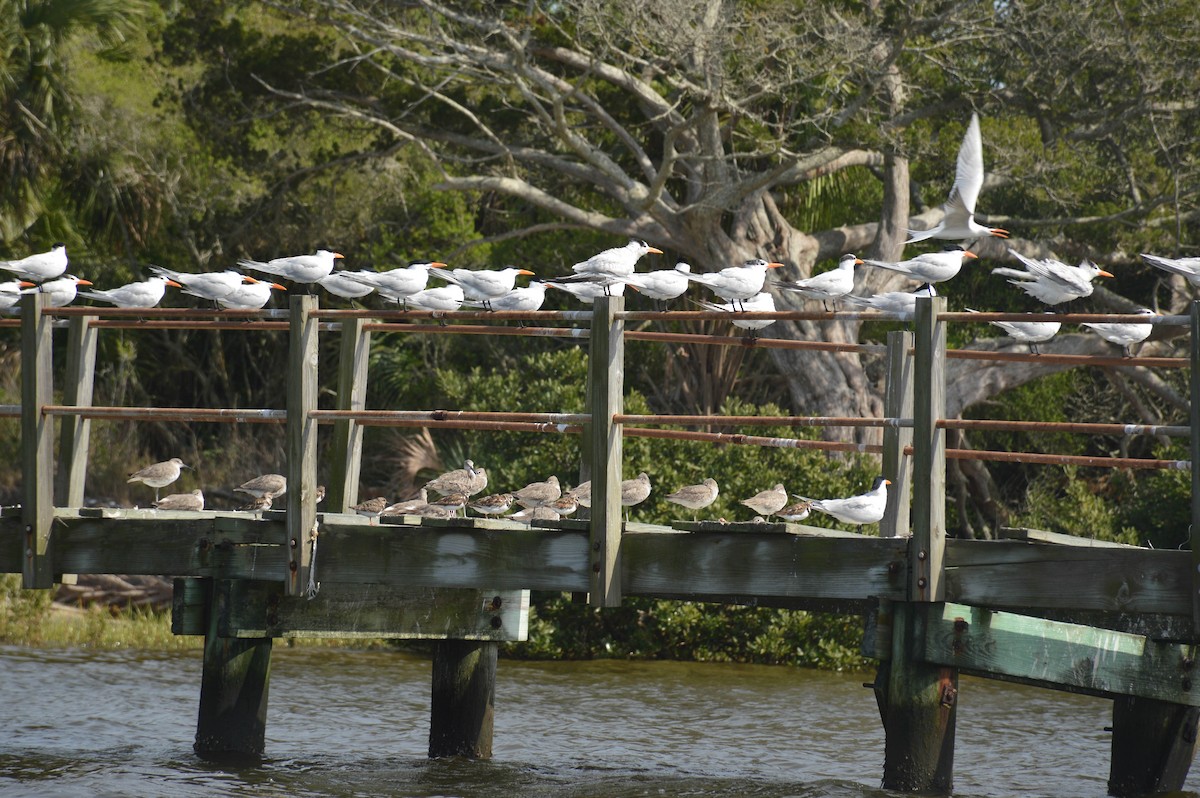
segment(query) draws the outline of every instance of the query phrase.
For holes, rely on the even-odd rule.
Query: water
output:
[[[266,762],[257,768],[231,769],[208,765],[191,754],[200,679],[200,653],[53,651],[0,647],[0,699],[7,711],[0,743],[0,796],[460,796],[476,798],[631,798],[645,796],[748,796],[756,798],[876,798],[892,794],[879,789],[884,740],[872,692],[860,686],[867,677],[757,666],[609,662],[561,663],[499,662],[493,761],[426,760],[431,663],[402,653],[276,647],[273,656]],[[956,796],[1105,796],[1111,702],[963,677],[961,685],[955,773]],[[1187,784],[1194,798],[1200,779],[1195,773]]]

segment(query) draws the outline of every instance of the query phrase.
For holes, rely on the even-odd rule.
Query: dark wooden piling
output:
[[[198,756],[209,760],[228,761],[253,760],[262,757],[265,749],[265,733],[272,640],[268,638],[240,638],[220,637],[219,630],[222,616],[230,611],[229,602],[230,591],[217,580],[192,580],[193,587],[207,592],[206,601],[208,607],[197,730],[193,749]]]
[[[432,676],[431,722],[428,755],[432,757],[462,756],[479,759],[491,759],[493,743],[495,677],[497,665],[498,643],[450,639],[435,643]]]
[[[1197,732],[1200,721],[1200,708],[1131,696],[1114,698],[1112,750],[1108,791],[1112,796],[1136,796],[1181,790],[1197,750]]]

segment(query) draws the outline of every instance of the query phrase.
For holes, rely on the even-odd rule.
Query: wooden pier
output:
[[[287,313],[247,314],[256,322],[228,321],[230,312],[168,310],[128,312],[91,308],[45,309],[35,293],[21,300],[22,375],[21,416],[24,504],[0,511],[0,572],[20,572],[28,589],[47,589],[70,574],[165,574],[174,576],[173,630],[206,638],[195,749],[204,758],[254,758],[263,755],[272,640],[290,636],[421,638],[435,642],[429,756],[490,757],[497,642],[525,639],[530,590],[584,593],[595,607],[613,607],[629,596],[859,613],[868,619],[863,651],[880,662],[873,686],[886,734],[883,785],[888,789],[947,793],[951,790],[959,673],[1111,698],[1114,703],[1110,793],[1125,796],[1181,789],[1196,749],[1200,688],[1195,672],[1200,630],[1200,502],[1194,501],[1190,551],[1153,550],[1018,529],[995,541],[948,539],[945,518],[945,459],[969,454],[947,450],[943,367],[948,357],[979,355],[947,351],[945,299],[919,300],[913,332],[890,332],[886,348],[862,346],[887,357],[889,378],[884,419],[808,420],[813,424],[852,422],[883,427],[882,447],[737,435],[717,436],[725,443],[879,452],[892,488],[879,537],[794,524],[623,524],[619,499],[622,439],[634,435],[715,435],[654,428],[655,419],[623,413],[624,341],[649,334],[624,331],[626,319],[727,317],[720,313],[627,313],[620,298],[599,298],[592,311],[521,314],[323,311],[312,297],[293,296]],[[526,430],[578,435],[594,493],[590,519],[523,525],[507,520],[386,518],[375,524],[347,510],[356,500],[363,426],[369,424]],[[287,507],[260,513],[87,509],[82,506],[92,418],[281,422],[287,426]],[[415,333],[548,335],[589,340],[588,413],[574,415],[365,410],[371,332],[388,329]],[[284,409],[99,408],[91,402],[97,334],[106,327],[235,329],[248,324],[268,325],[289,335],[289,385]],[[340,334],[337,410],[317,409],[317,337]],[[1191,359],[1155,358],[1155,365],[1192,370],[1192,429],[1200,406],[1200,302],[1188,317],[1193,342]],[[327,499],[318,509],[316,436],[319,424],[333,424]],[[65,324],[68,350],[60,405],[54,404],[52,330]],[[821,342],[759,340],[751,345],[822,349]],[[500,327],[494,322],[512,319],[570,326]],[[748,345],[744,339],[694,336],[714,345]],[[849,316],[781,312],[760,317]],[[1200,461],[1200,436],[1192,436],[1192,462]],[[1152,462],[1153,467],[1190,467],[1189,463]],[[1142,434],[1166,434],[1166,428],[1136,428]],[[433,318],[474,324],[420,323]],[[685,416],[658,422],[686,426]],[[1131,363],[1117,357],[1081,361]]]

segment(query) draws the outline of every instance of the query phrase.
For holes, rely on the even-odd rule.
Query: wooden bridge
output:
[[[291,636],[425,638],[436,642],[429,755],[490,756],[497,641],[525,638],[529,590],[571,591],[604,608],[633,596],[859,613],[868,619],[863,651],[881,662],[873,685],[886,734],[883,785],[898,790],[950,792],[959,672],[1114,699],[1110,793],[1133,796],[1181,788],[1195,751],[1200,710],[1200,683],[1193,685],[1200,631],[1200,505],[1193,503],[1190,551],[1152,550],[1017,529],[998,541],[947,539],[944,517],[946,457],[984,457],[1127,467],[1191,467],[1186,463],[946,450],[944,409],[944,365],[948,357],[1027,359],[1033,355],[946,349],[946,325],[968,316],[945,312],[944,298],[918,301],[913,332],[890,332],[886,347],[625,330],[627,320],[729,318],[717,312],[625,312],[622,298],[598,299],[592,311],[513,314],[324,310],[310,297],[293,296],[288,311],[45,309],[37,293],[21,300],[22,404],[0,410],[21,417],[24,503],[0,511],[0,572],[22,572],[25,588],[44,589],[80,573],[173,574],[173,631],[206,636],[195,751],[206,758],[263,754],[271,640]],[[889,359],[884,419],[740,419],[735,422],[801,425],[856,424],[883,428],[883,446],[659,429],[702,424],[696,417],[627,416],[622,403],[626,339],[878,352]],[[892,487],[879,537],[791,524],[622,524],[619,496],[624,436],[678,436],[737,444],[879,452]],[[522,525],[506,520],[390,518],[376,525],[346,510],[356,502],[362,431],[365,425],[460,427],[581,435],[583,469],[592,481],[591,519]],[[91,419],[286,423],[288,508],[261,513],[86,509],[82,506]],[[588,410],[585,414],[366,410],[367,356],[373,331],[577,337],[589,341]],[[91,390],[98,331],[113,327],[144,330],[169,328],[276,329],[289,335],[287,409],[93,407]],[[1191,325],[1192,357],[1133,359],[1041,354],[1041,362],[1191,368],[1193,428],[1197,425],[1200,302],[1189,316],[1160,318],[1157,323]],[[336,410],[317,407],[317,344],[321,334],[341,335]],[[317,427],[334,426],[324,508],[316,505]],[[68,346],[61,404],[54,404],[52,330],[64,326]],[[1081,432],[1187,435],[1190,428],[1071,424]],[[752,315],[787,319],[880,318],[879,314],[778,312]],[[972,322],[1025,317],[1021,314],[971,314]],[[495,324],[516,318],[541,326],[514,327]]]

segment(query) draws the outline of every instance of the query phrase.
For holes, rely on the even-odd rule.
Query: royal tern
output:
[[[286,287],[278,283],[264,281],[248,276],[243,276],[244,283],[228,295],[220,298],[216,301],[222,308],[236,310],[254,310],[263,308],[270,299],[272,290],[287,291]]]
[[[153,265],[148,268],[156,274],[171,279],[180,285],[184,293],[214,302],[238,289],[243,283],[243,274],[232,269],[219,272],[199,273],[185,273]]]
[[[407,266],[381,272],[361,271],[344,273],[349,279],[356,280],[375,288],[377,292],[387,300],[402,304],[410,296],[426,288],[430,269],[436,267],[445,267],[444,263],[435,261],[431,262],[415,262]]]
[[[1033,354],[1039,354],[1037,344],[1050,340],[1059,332],[1062,323],[1055,321],[994,321],[990,323],[1003,330],[1007,335],[1020,342],[1028,344]],[[965,308],[969,312],[981,312],[970,308]]]
[[[391,502],[386,497],[378,496],[352,506],[349,509],[360,515],[367,517],[369,519],[369,523],[374,524]]]
[[[1029,295],[1050,306],[1089,296],[1094,292],[1092,282],[1097,276],[1114,277],[1086,259],[1076,266],[1070,266],[1052,258],[1036,259],[1026,257],[1010,248],[1009,252],[1026,267],[1024,271],[1005,267],[994,268],[991,273],[1013,278],[1007,282],[1020,288]]]
[[[255,498],[262,498],[267,497],[276,498],[287,492],[287,479],[282,475],[270,473],[259,476],[244,483],[233,489],[236,492],[247,494]]]
[[[444,496],[456,492],[465,493],[469,498],[485,489],[487,485],[486,470],[482,467],[475,467],[471,460],[465,460],[463,468],[450,471],[442,474],[426,483],[425,488]]]
[[[155,275],[143,281],[130,283],[113,289],[103,290],[81,291],[77,295],[108,303],[123,308],[153,308],[162,300],[167,286],[181,287],[179,283],[165,276]]]
[[[788,496],[783,485],[778,483],[770,489],[762,491],[747,499],[738,501],[739,503],[764,516],[774,515],[787,504]]]
[[[155,501],[153,505],[155,509],[169,510],[200,511],[204,510],[205,500],[201,489],[196,489],[188,493],[172,494]]]
[[[1147,323],[1122,322],[1102,323],[1093,323],[1083,322],[1081,326],[1088,327],[1109,342],[1122,346],[1125,356],[1130,356],[1132,345],[1144,341],[1151,333],[1154,325]],[[1152,309],[1143,307],[1136,310],[1137,314],[1153,318],[1159,314]]]
[[[845,523],[854,524],[865,524],[878,522],[883,517],[887,501],[887,486],[892,483],[884,477],[877,477],[871,490],[863,494],[847,498],[816,500],[797,495],[794,497],[810,504],[811,508],[827,514]]]
[[[913,292],[887,292],[865,297],[846,295],[843,299],[854,304],[872,308],[879,311],[898,314],[915,312],[916,299],[937,296],[936,290],[929,283]]]
[[[691,270],[690,264],[680,261],[671,269],[658,270],[642,273],[634,273],[618,278],[621,282],[633,288],[643,295],[657,302],[665,302],[681,296],[687,289],[689,284],[688,275]]]
[[[459,285],[450,285],[424,289],[407,297],[405,301],[405,309],[411,309],[431,311],[455,311],[461,307],[465,299],[463,290]]]
[[[697,517],[695,511],[705,508],[712,504],[719,494],[719,488],[717,482],[711,478],[706,478],[701,483],[682,487],[665,497],[666,501],[682,506],[693,511],[693,521]]]
[[[0,282],[0,312],[4,312],[16,307],[23,292],[22,288],[36,289],[36,284],[31,282],[18,279],[13,279],[4,282]]]
[[[576,274],[592,274],[610,277],[624,277],[633,273],[637,261],[647,253],[662,254],[662,250],[653,247],[641,240],[631,239],[625,246],[605,250],[571,267]]]
[[[586,304],[593,304],[595,299],[602,296],[622,296],[625,288],[625,283],[615,279],[601,279],[573,282],[546,281],[545,285],[570,294],[580,301]]]
[[[267,262],[245,259],[237,261],[239,266],[274,275],[298,283],[313,284],[333,271],[335,260],[345,258],[342,254],[322,249],[313,254],[308,254],[275,258]]]
[[[755,337],[758,331],[775,323],[776,319],[740,319],[738,314],[744,312],[772,312],[776,310],[773,296],[767,292],[762,292],[742,302],[729,302],[720,305],[702,300],[692,300],[707,310],[728,312],[734,326],[750,331],[750,336]]]
[[[760,259],[747,260],[742,266],[727,267],[715,273],[689,274],[688,279],[706,286],[718,296],[732,302],[736,306],[762,292],[768,269],[781,268],[784,264]]]
[[[984,168],[982,152],[982,141],[978,115],[973,113],[958,154],[955,181],[944,207],[944,219],[932,229],[921,231],[909,230],[910,238],[904,243],[911,243],[932,238],[955,240],[972,239],[987,236],[1008,238],[1008,231],[979,224],[974,219],[975,206],[984,181]]]
[[[1200,257],[1186,257],[1174,259],[1144,253],[1140,256],[1149,264],[1165,271],[1184,276],[1193,287],[1200,287]]]
[[[516,498],[510,493],[499,493],[489,495],[468,503],[470,508],[483,515],[502,515],[509,512]]]
[[[836,268],[810,277],[788,282],[778,282],[773,285],[783,290],[796,293],[809,299],[820,300],[824,303],[839,299],[853,291],[855,266],[865,262],[850,252],[841,257]],[[824,306],[828,311],[828,304]]]
[[[544,303],[545,297],[546,283],[539,281],[531,281],[528,287],[518,287],[501,297],[490,300],[486,304],[479,302],[464,301],[464,305],[471,307],[478,307],[493,311],[508,311],[527,312],[539,310]]]
[[[531,483],[513,493],[516,500],[522,507],[528,508],[540,505],[558,499],[561,495],[561,488],[557,476],[551,475],[546,481]]]
[[[19,282],[19,285],[26,287],[20,293],[24,294],[37,292],[43,294],[45,298],[45,305],[49,307],[63,307],[69,305],[76,298],[79,285],[92,285],[92,282],[73,275],[67,274],[61,277],[46,281],[38,285],[25,281]],[[0,307],[4,307],[1,302]]]
[[[159,489],[173,483],[179,478],[182,468],[190,468],[179,458],[172,458],[168,460],[150,465],[135,472],[128,477],[127,483],[140,482],[156,490],[155,502],[159,500]]]
[[[491,300],[504,296],[514,289],[517,277],[522,275],[531,276],[535,273],[527,269],[511,266],[497,270],[471,270],[459,268],[451,270],[439,267],[431,267],[430,272],[433,276],[460,287],[465,299],[486,303]]]
[[[0,261],[0,269],[11,272],[26,280],[37,282],[58,277],[66,272],[68,262],[65,245],[57,242],[49,251],[28,256],[21,259],[5,261]]]
[[[355,274],[370,274],[371,272],[361,270],[357,272],[341,271],[335,271],[315,282],[331,294],[346,299],[353,299],[365,297],[375,290],[373,286],[351,276]]]
[[[941,252],[925,253],[909,260],[898,262],[890,262],[866,259],[867,264],[904,274],[923,283],[934,283],[947,281],[957,275],[967,258],[978,258],[976,254],[960,246],[954,246]]]

